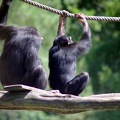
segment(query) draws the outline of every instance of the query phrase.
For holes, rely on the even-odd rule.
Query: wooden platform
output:
[[[8,91],[12,91],[10,92],[15,91],[31,91],[36,89],[37,90],[39,89],[32,87],[20,84],[15,84],[17,85],[12,85],[4,86],[4,90]]]
[[[5,91],[0,91],[0,109],[3,110],[38,110],[54,112],[58,113],[69,114],[94,110],[120,110],[120,93],[113,93],[105,94],[93,95],[84,97],[69,95],[62,94],[58,93],[54,93],[50,91],[43,90],[32,87],[27,86],[19,84],[15,85],[4,86]]]

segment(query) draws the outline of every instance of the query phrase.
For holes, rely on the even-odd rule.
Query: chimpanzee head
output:
[[[72,38],[65,35],[61,35],[63,36],[59,36],[55,39],[54,43],[55,47],[56,45],[62,47],[64,47],[72,43],[73,43]]]

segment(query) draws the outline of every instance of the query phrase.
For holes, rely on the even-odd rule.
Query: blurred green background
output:
[[[89,25],[91,29],[92,37],[92,46],[89,53],[78,58],[77,65],[77,74],[81,72],[81,71],[85,71],[89,72],[90,76],[90,80],[85,89],[81,95],[84,96],[94,94],[107,93],[120,92],[120,22],[95,21],[89,21]],[[36,27],[40,32],[44,40],[41,46],[40,51],[40,56],[44,65],[48,75],[49,75],[48,62],[48,51],[52,44],[55,37],[56,37],[58,21],[59,16],[55,14],[24,3],[18,0],[14,0],[9,13],[8,21],[7,25],[14,25],[16,24],[22,26],[28,25]],[[72,13],[78,13],[82,12],[86,15],[105,16],[120,16],[120,0],[43,0],[36,0],[36,1],[55,8],[60,10],[65,9]],[[118,120],[120,117],[120,111],[92,111],[70,115],[55,114],[55,113],[39,111],[8,111],[0,110],[0,120],[62,120],[101,120]],[[82,27],[81,23],[79,23],[77,19],[69,18],[67,20],[67,34],[72,36],[74,41],[77,41],[80,37],[82,33]],[[2,45],[4,44],[0,41],[0,54],[2,51]],[[49,85],[46,89],[49,90]],[[2,91],[2,86],[1,89]]]

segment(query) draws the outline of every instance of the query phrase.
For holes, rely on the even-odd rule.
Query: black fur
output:
[[[42,41],[41,37],[38,31],[34,27],[26,26],[22,27],[16,26],[9,26],[5,25],[7,20],[7,16],[10,5],[12,1],[13,0],[3,0],[0,9],[0,39],[3,40],[4,40],[4,44],[2,53],[0,59],[0,80],[3,86],[8,85],[18,84],[22,84],[38,88],[43,89],[45,89],[47,81],[46,73],[44,69],[41,61],[38,56],[38,52]]]
[[[65,25],[66,21],[64,20],[67,18],[60,16],[60,20],[58,30],[58,35],[56,39],[54,41],[53,45],[50,50],[49,53],[49,65],[50,71],[49,80],[51,88],[55,90],[59,90],[61,93],[66,94],[70,94],[77,95],[82,92],[85,87],[89,77],[88,73],[84,72],[75,77],[76,73],[76,61],[78,56],[88,51],[88,50],[91,45],[91,39],[90,30],[87,21],[86,22],[84,17],[84,21],[86,25],[83,25],[83,34],[80,40],[76,42],[73,42],[69,36],[68,38],[65,34]]]

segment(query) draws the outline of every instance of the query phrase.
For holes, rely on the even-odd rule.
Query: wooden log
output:
[[[22,85],[18,85],[16,86],[10,86],[4,87],[6,91],[0,91],[0,109],[9,110],[39,110],[48,111],[66,114],[76,113],[81,112],[95,110],[120,110],[120,93],[103,94],[87,96],[85,97],[79,97],[71,95],[67,95],[58,93],[54,93],[50,91],[47,91],[34,88]]]

